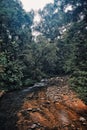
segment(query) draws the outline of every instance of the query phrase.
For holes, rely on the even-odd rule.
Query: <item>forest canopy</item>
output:
[[[42,10],[38,10],[39,16],[40,14],[41,19],[40,23],[34,23],[35,12],[32,10],[29,12],[25,12],[23,8],[22,3],[18,0],[1,0],[0,3],[0,89],[9,90],[19,89],[27,86],[27,87],[31,85],[35,82],[41,80],[42,78],[46,78],[54,76],[67,75],[70,77],[70,85],[80,94],[81,98],[87,101],[87,46],[87,0],[54,0],[54,3],[50,3],[45,6]],[[39,36],[34,37],[31,31],[37,31]]]

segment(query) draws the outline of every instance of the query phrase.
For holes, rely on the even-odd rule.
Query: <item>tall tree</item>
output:
[[[51,41],[49,42],[56,42],[59,50],[57,53],[57,57],[56,70],[57,72],[62,71],[71,74],[71,79],[72,85],[78,91],[79,91],[82,96],[86,98],[87,86],[86,81],[87,83],[87,51],[86,53],[87,47],[87,37],[86,39],[87,33],[87,1],[85,0],[76,0],[78,1],[70,0],[64,0],[62,1],[58,0],[54,0],[54,4],[49,4],[41,11],[39,11],[40,16],[41,14],[42,20],[40,25],[35,28],[39,31]],[[63,69],[60,69],[61,68]],[[84,94],[81,94],[82,93]]]
[[[23,74],[21,69],[22,69],[21,61],[20,58],[20,54],[21,54],[24,47],[27,43],[31,42],[32,34],[31,36],[31,31],[30,27],[32,23],[32,14],[29,14],[25,12],[22,8],[22,5],[20,1],[16,0],[10,0],[4,1],[6,0],[1,0],[0,5],[0,61],[1,71],[3,67],[3,71],[0,72],[0,79],[1,87],[6,87],[7,89],[11,89],[16,87],[17,88],[21,86],[22,84],[22,80]],[[28,32],[28,36],[27,34]],[[23,37],[24,35],[24,39]]]

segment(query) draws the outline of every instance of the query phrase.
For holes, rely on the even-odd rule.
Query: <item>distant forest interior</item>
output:
[[[41,81],[41,79],[48,79],[52,77],[63,76],[69,76],[69,84],[73,90],[75,90],[79,95],[81,99],[87,103],[87,0],[56,0],[52,3],[47,4],[43,9],[38,10],[38,14],[40,18],[40,22],[34,22],[36,12],[32,9],[30,12],[26,12],[23,8],[23,6],[20,0],[0,0],[0,91],[11,91],[23,89],[27,87],[32,86],[37,82]]]

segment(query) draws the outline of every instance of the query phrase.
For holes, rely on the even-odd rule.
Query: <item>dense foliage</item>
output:
[[[23,62],[20,58],[20,56],[25,47],[27,43],[31,42],[31,38],[32,38],[30,26],[32,25],[32,17],[31,13],[29,14],[25,13],[20,2],[21,1],[15,0],[10,0],[4,1],[6,0],[1,0],[0,5],[0,87],[3,88],[9,89],[20,88],[22,85],[22,79],[24,75],[23,76],[22,66]]]
[[[76,0],[78,1],[70,0],[54,0],[54,4],[47,4],[43,9],[38,11],[39,15],[40,15],[41,19],[40,23],[36,23],[35,26],[33,22],[34,14],[35,16],[34,11],[27,13],[23,10],[21,2],[18,0],[1,0],[0,5],[0,88],[3,89],[17,89],[26,86],[32,85],[33,82],[42,78],[50,76],[59,75],[66,75],[66,74],[70,75],[70,82],[73,87],[81,96],[86,102],[87,100],[87,95],[86,97],[87,89],[87,1],[85,0]],[[40,33],[36,38],[33,37],[32,32],[32,28]]]
[[[57,50],[56,69],[55,69],[57,74],[69,74],[71,78],[70,79],[70,83],[73,88],[79,93],[81,97],[87,101],[87,95],[86,97],[87,91],[87,1],[85,0],[76,0],[78,1],[70,0],[64,0],[62,1],[58,0],[54,0],[54,4],[48,4],[43,10],[39,10],[39,14],[41,15],[42,19],[41,24],[39,24],[36,26],[36,30],[40,31],[50,42],[56,43],[57,47]]]

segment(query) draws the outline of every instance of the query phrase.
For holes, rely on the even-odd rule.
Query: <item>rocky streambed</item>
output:
[[[43,80],[39,83],[38,83],[33,86],[20,91],[11,92],[4,95],[0,100],[0,130],[87,130],[87,107],[81,99],[79,99],[75,92],[72,91],[69,86],[66,77],[57,77],[47,80]]]

